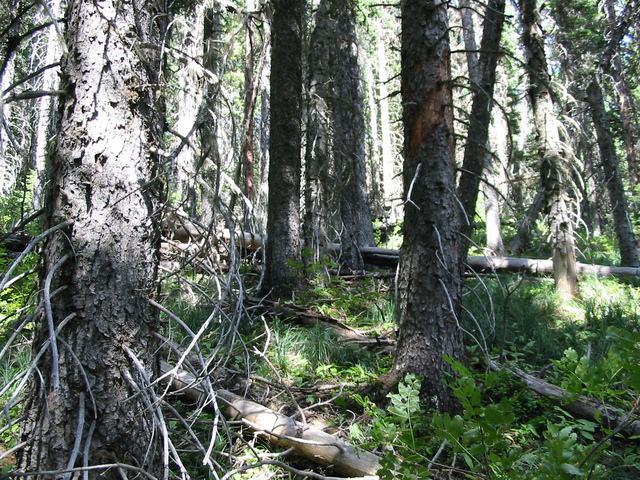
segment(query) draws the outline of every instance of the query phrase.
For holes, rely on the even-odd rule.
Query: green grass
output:
[[[542,279],[527,279],[523,281],[515,276],[501,276],[467,280],[464,301],[465,309],[464,324],[476,340],[467,342],[471,345],[478,340],[480,348],[495,356],[503,351],[511,358],[533,366],[542,367],[552,360],[561,358],[566,349],[573,348],[581,355],[589,354],[594,359],[604,357],[610,344],[606,334],[610,326],[633,331],[640,327],[639,288],[619,282],[612,278],[584,277],[580,283],[580,297],[569,302],[557,295],[552,282]]]
[[[300,385],[313,383],[320,378],[330,378],[334,380],[338,377],[345,382],[366,380],[378,374],[376,357],[358,346],[342,340],[331,328],[318,324],[310,328],[297,326],[282,320],[271,320],[263,328],[268,330],[268,336],[261,332],[260,338],[264,339],[265,344],[258,348],[262,351],[266,346],[266,357],[269,362],[264,362],[258,368],[257,374],[269,378],[277,378]]]

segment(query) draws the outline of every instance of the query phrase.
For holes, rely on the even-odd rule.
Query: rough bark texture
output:
[[[444,373],[451,370],[442,356],[448,355],[458,360],[464,360],[463,336],[459,324],[461,309],[461,258],[459,229],[460,211],[455,195],[453,122],[450,73],[447,7],[443,2],[425,0],[409,0],[402,3],[402,77],[403,121],[405,132],[404,156],[405,234],[402,248],[399,280],[400,300],[400,325],[396,359],[387,381],[401,380],[408,371],[424,376],[422,395],[426,403],[443,410],[456,411],[460,408],[457,399],[443,383]]]
[[[309,56],[311,113],[307,135],[307,221],[312,223],[307,229],[307,237],[313,247],[318,242],[323,248],[327,241],[339,241],[342,245],[341,265],[347,268],[359,270],[364,266],[358,247],[372,245],[374,240],[371,218],[367,199],[364,102],[360,74],[354,5],[347,1],[324,0],[320,3],[316,17],[316,23],[312,36]]]
[[[480,178],[490,162],[491,155],[488,149],[489,131],[497,65],[499,58],[499,49],[504,20],[505,0],[490,0],[486,10],[479,58],[476,90],[474,94],[461,175],[458,190],[458,194],[466,215],[466,221],[462,221],[461,232],[463,236],[463,253],[466,254],[475,228],[475,216],[478,197]]]
[[[265,289],[274,296],[284,298],[291,297],[302,281],[300,265],[301,261],[300,220],[301,124],[302,82],[302,49],[304,0],[275,0],[272,28],[271,113],[270,159],[268,180],[269,188],[268,211],[268,237],[266,248]]]
[[[555,270],[554,275],[556,286],[559,291],[571,294],[577,293],[577,280],[574,232],[570,209],[572,204],[568,191],[568,186],[571,179],[561,144],[550,84],[542,30],[540,26],[540,21],[537,0],[521,0],[522,41],[526,51],[527,68],[529,77],[528,96],[532,107],[541,163],[541,182],[544,192]]]
[[[38,374],[33,378],[25,408],[23,439],[27,442],[17,465],[27,473],[117,462],[142,468],[155,475],[162,472],[162,463],[153,410],[145,402],[149,395],[136,395],[157,372],[155,331],[159,328],[157,314],[146,300],[156,294],[157,245],[159,238],[155,161],[149,147],[158,146],[164,126],[157,112],[161,107],[154,88],[161,65],[154,49],[144,49],[143,44],[158,44],[160,33],[157,18],[149,3],[139,9],[129,2],[77,0],[68,4],[66,40],[70,50],[62,65],[65,96],[55,155],[50,159],[47,221],[50,226],[69,220],[74,224],[52,238],[45,247],[42,299],[51,321],[40,317],[34,337],[34,353],[44,351],[37,364]],[[90,471],[89,478],[122,478],[117,469]],[[50,345],[53,327],[60,330]],[[36,475],[29,478],[54,478]],[[61,289],[55,296],[48,294]]]
[[[638,258],[638,246],[629,214],[626,195],[620,174],[614,141],[604,103],[602,91],[598,82],[594,79],[587,88],[587,100],[589,104],[597,136],[602,167],[605,173],[606,184],[613,210],[612,214],[621,257],[621,266],[630,267],[640,266]]]

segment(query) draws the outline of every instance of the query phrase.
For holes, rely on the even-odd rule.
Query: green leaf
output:
[[[573,475],[578,476],[583,476],[582,472],[575,466],[571,464],[563,463],[560,467],[563,472]]]

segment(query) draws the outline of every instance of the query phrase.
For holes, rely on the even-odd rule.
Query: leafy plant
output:
[[[420,394],[421,378],[411,374],[407,374],[403,382],[398,382],[398,393],[388,393],[390,404],[386,411],[379,408],[366,397],[354,395],[355,400],[364,408],[366,414],[372,417],[370,427],[366,433],[371,438],[370,445],[381,446],[384,452],[380,462],[381,466],[377,473],[381,480],[406,479],[429,479],[428,459],[425,455],[430,445],[428,437],[422,434],[426,425],[419,401]],[[364,440],[364,435],[358,428],[356,431],[360,439]]]

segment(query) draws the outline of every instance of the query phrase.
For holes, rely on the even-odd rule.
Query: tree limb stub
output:
[[[228,420],[240,420],[250,429],[268,439],[271,443],[293,449],[294,453],[301,455],[319,465],[330,468],[337,473],[350,477],[367,477],[371,480],[377,479],[376,472],[380,468],[379,459],[376,455],[346,444],[337,438],[314,427],[307,426],[273,410],[224,390],[217,390],[216,397],[221,411]],[[173,389],[183,394],[191,401],[202,404],[206,402],[203,408],[208,411],[215,410],[213,402],[205,400],[205,395],[198,387],[198,379],[189,373],[183,371],[171,376],[171,385]],[[173,368],[164,361],[161,366],[163,374],[171,372]]]

